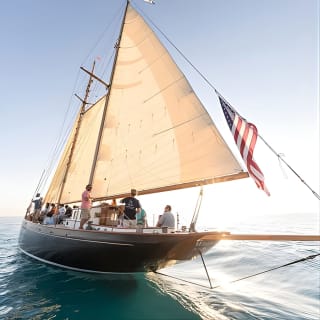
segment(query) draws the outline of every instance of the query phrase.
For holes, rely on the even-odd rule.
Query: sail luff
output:
[[[98,138],[96,146],[96,148],[93,161],[89,180],[89,183],[92,185],[95,172],[96,165],[100,148],[101,144],[102,135],[103,133],[105,120],[109,101],[110,94],[110,90],[108,90],[104,107],[103,112],[103,113],[100,125]],[[127,1],[123,17],[122,22],[116,47],[115,55],[111,72],[110,77],[109,86],[108,84],[107,89],[109,89],[112,85],[115,69],[117,59],[119,50],[119,46],[121,39],[126,15],[129,3],[129,1]]]

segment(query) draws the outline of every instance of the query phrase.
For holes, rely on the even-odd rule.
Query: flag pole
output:
[[[313,194],[315,196],[320,200],[320,198],[319,194],[312,189],[306,182],[306,181],[302,179],[300,175],[286,162],[281,155],[274,150],[265,140],[265,139],[258,134],[259,137],[273,153],[289,168],[300,180]]]

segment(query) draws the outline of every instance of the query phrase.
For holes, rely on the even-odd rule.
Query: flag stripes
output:
[[[258,188],[262,189],[269,196],[271,196],[264,182],[264,176],[261,170],[253,158],[253,154],[257,139],[258,133],[256,126],[253,124],[248,122],[238,114],[225,99],[218,94],[219,100],[224,114],[229,127],[233,135],[236,144],[245,163],[248,170],[249,174],[255,182]]]

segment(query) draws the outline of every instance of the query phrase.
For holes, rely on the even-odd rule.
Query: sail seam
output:
[[[182,76],[181,77],[172,82],[168,85],[160,90],[156,93],[152,95],[147,99],[143,101],[145,103],[152,99],[161,93],[169,88],[176,83],[185,78],[186,77]]]
[[[176,125],[171,127],[171,128],[166,129],[154,134],[153,133],[153,137],[161,134],[174,129],[184,125],[195,120],[207,115],[207,113],[203,113],[198,116],[191,119],[185,121]]]

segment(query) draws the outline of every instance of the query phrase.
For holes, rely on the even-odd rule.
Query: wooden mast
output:
[[[68,160],[66,167],[66,170],[63,178],[62,183],[61,189],[58,198],[57,203],[60,203],[60,200],[62,196],[62,194],[64,190],[65,184],[70,167],[74,151],[78,136],[83,116],[85,112],[85,108],[87,104],[87,100],[90,92],[90,88],[93,80],[92,81],[92,76],[90,76],[87,86],[84,99],[82,101],[81,99],[82,103],[79,113],[76,129],[73,140],[71,146],[71,148]],[[95,60],[93,63],[92,69],[92,73],[93,73],[95,66]]]
[[[98,155],[100,148],[102,135],[107,111],[110,94],[110,89],[107,94],[105,103],[102,116],[99,132],[96,147],[93,161],[90,174],[89,183],[92,184],[94,176]],[[110,77],[110,81],[107,88],[111,87],[113,80],[117,58],[118,57],[119,47],[122,35],[125,19],[127,12],[129,1],[127,1],[125,9],[118,39],[115,48],[116,48],[115,55],[111,72]]]

